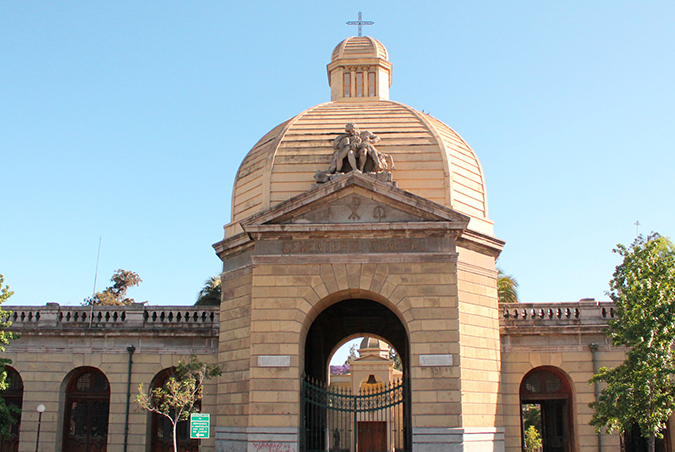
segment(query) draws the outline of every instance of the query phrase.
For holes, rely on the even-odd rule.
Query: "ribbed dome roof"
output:
[[[361,350],[368,349],[386,349],[382,347],[390,348],[386,344],[379,340],[375,338],[365,337],[361,342],[359,349]]]
[[[332,53],[331,62],[341,59],[378,58],[388,60],[388,54],[387,50],[383,44],[371,37],[366,36],[364,37],[351,37],[344,40],[336,46]]]
[[[380,100],[371,102],[329,102],[310,108],[276,127],[261,139],[246,156],[237,174],[233,192],[232,221],[236,222],[311,189],[315,183],[314,175],[318,170],[327,170],[333,153],[332,140],[343,131],[346,123],[355,122],[361,130],[368,130],[382,138],[376,146],[378,151],[392,155],[396,168],[392,173],[398,187],[473,217],[468,227],[493,236],[492,224],[488,217],[484,176],[480,163],[475,153],[459,135],[441,121],[398,102]]]
[[[480,162],[471,148],[456,132],[439,120],[401,103],[388,100],[392,69],[385,46],[371,37],[349,37],[337,45],[327,68],[331,90],[331,101],[311,108],[275,127],[258,142],[243,160],[236,177],[232,203],[232,222],[226,229],[226,236],[238,232],[237,222],[312,189],[315,183],[314,175],[319,171],[328,171],[333,153],[332,140],[344,132],[346,123],[355,123],[362,132],[366,130],[377,135],[382,140],[376,144],[377,151],[392,156],[395,166],[392,175],[398,187],[471,217],[469,228],[493,236],[493,226],[488,217],[485,183]]]

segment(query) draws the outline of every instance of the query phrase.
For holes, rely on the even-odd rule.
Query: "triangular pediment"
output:
[[[385,363],[391,361],[390,359],[381,357],[382,356],[371,355],[367,355],[365,356],[354,359],[354,362],[365,363],[370,362]]]
[[[398,188],[388,183],[378,181],[361,173],[353,172],[286,201],[276,206],[242,221],[241,226],[246,230],[265,225],[284,225],[288,227],[306,225],[348,225],[388,223],[394,224],[442,222],[453,229],[465,229],[470,218],[453,210]]]

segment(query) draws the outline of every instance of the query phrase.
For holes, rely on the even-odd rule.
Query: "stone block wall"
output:
[[[459,327],[461,352],[462,412],[462,426],[473,428],[492,428],[502,423],[498,407],[500,364],[499,311],[497,306],[496,271],[494,267],[494,257],[467,249],[460,248],[460,261],[458,265],[459,314],[460,318]]]
[[[40,431],[40,451],[61,451],[65,406],[65,390],[70,375],[79,367],[90,366],[100,370],[108,379],[110,386],[110,399],[107,452],[123,452],[126,411],[129,354],[126,347],[134,345],[129,412],[128,450],[141,452],[149,449],[149,414],[137,407],[134,401],[140,383],[147,390],[153,378],[162,370],[177,365],[179,360],[187,361],[193,354],[206,363],[217,363],[217,333],[218,315],[214,308],[167,307],[157,308],[136,307],[94,308],[94,321],[89,323],[90,308],[77,307],[72,308],[53,305],[48,307],[7,307],[13,314],[15,322],[12,329],[20,335],[11,342],[3,356],[12,360],[11,366],[20,373],[24,386],[19,452],[35,451],[38,415],[36,409],[38,404],[45,404]],[[209,381],[204,386],[203,412],[216,413],[216,381]],[[209,440],[202,441],[204,451],[214,451],[214,436]],[[105,315],[115,311],[119,315],[113,323],[111,315],[105,322]],[[163,315],[164,322],[152,321],[152,314]],[[204,314],[208,316],[195,322],[192,314]],[[97,313],[103,313],[102,322],[96,320]],[[190,311],[190,321],[185,321],[186,311]]]
[[[227,312],[249,299],[248,289],[244,289],[245,281],[250,279],[250,351],[248,427],[273,426],[295,428],[299,425],[299,385],[304,367],[304,338],[315,317],[328,306],[344,299],[355,298],[373,299],[385,304],[402,318],[408,330],[411,344],[410,369],[412,376],[413,426],[460,425],[459,369],[455,366],[439,369],[419,366],[420,354],[451,354],[458,357],[460,352],[455,266],[454,262],[377,262],[320,264],[316,263],[293,263],[289,258],[276,264],[266,259],[266,263],[257,263],[248,275],[228,280],[225,290],[241,290],[242,296],[224,302],[221,327],[224,336],[232,339],[221,339],[221,359],[226,362],[229,351],[224,351],[223,344],[236,340],[229,325],[247,325],[248,312],[242,308],[239,320],[229,319]],[[290,355],[290,367],[260,367],[257,358],[266,355]],[[241,418],[228,414],[225,418],[234,426]],[[221,414],[233,413],[232,408],[221,405]],[[232,398],[234,394],[221,394],[221,397]]]
[[[223,299],[220,315],[219,361],[225,363],[218,391],[218,425],[233,427],[248,427],[250,376],[250,336],[252,276],[250,267],[223,276],[222,281]]]
[[[502,354],[501,391],[507,452],[521,451],[520,387],[525,375],[533,369],[543,366],[551,366],[560,370],[569,382],[572,392],[571,406],[573,450],[581,452],[596,452],[598,448],[598,438],[593,427],[588,424],[593,413],[588,404],[595,400],[594,386],[587,382],[594,374],[590,344],[598,344],[597,358],[599,367],[615,367],[623,361],[625,356],[623,349],[612,346],[602,331],[610,314],[611,303],[574,303],[502,305]],[[609,435],[602,434],[602,450],[619,450],[619,438],[617,434]]]

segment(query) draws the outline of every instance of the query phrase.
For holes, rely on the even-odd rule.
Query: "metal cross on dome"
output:
[[[348,25],[358,25],[358,37],[362,37],[362,26],[365,25],[372,25],[375,23],[372,21],[363,21],[362,18],[362,13],[363,12],[359,11],[358,16],[358,21],[349,21],[345,23]]]

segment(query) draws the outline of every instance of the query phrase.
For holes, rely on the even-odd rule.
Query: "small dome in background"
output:
[[[359,348],[361,350],[367,349],[388,350],[389,346],[385,343],[375,338],[365,337],[362,341]]]
[[[361,359],[367,356],[375,356],[386,359],[389,359],[389,355],[390,347],[386,342],[370,337],[364,337],[359,347],[358,352]]]

